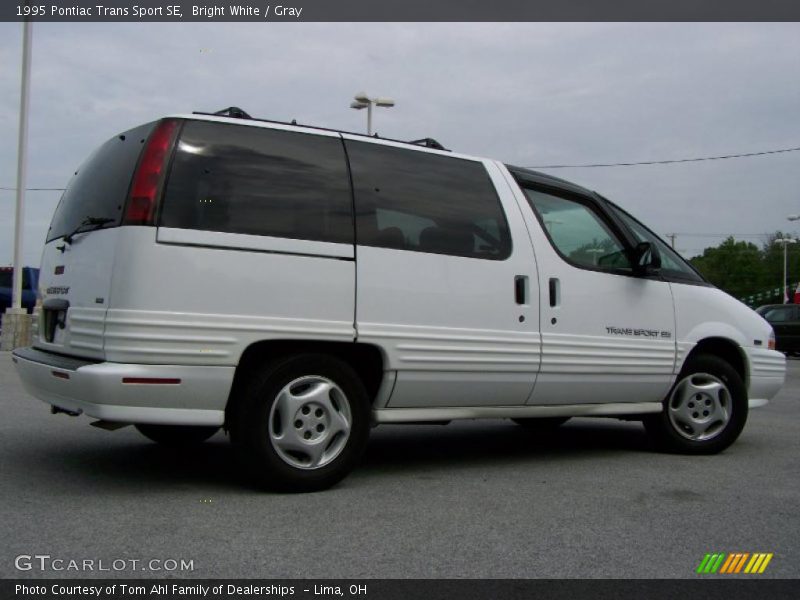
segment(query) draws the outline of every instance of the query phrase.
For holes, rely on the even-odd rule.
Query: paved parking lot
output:
[[[788,385],[769,406],[753,411],[741,439],[724,454],[708,457],[673,456],[651,452],[640,424],[575,418],[555,434],[537,439],[509,421],[462,422],[444,426],[385,426],[374,430],[364,464],[340,485],[326,492],[303,495],[280,495],[256,491],[242,483],[225,436],[219,434],[198,449],[186,452],[166,450],[146,441],[132,427],[109,433],[89,426],[89,419],[50,415],[46,406],[23,392],[7,353],[0,354],[0,536],[0,577],[84,576],[92,573],[17,571],[14,562],[18,555],[46,554],[63,560],[128,561],[119,576],[146,577],[167,575],[130,568],[131,560],[192,560],[194,570],[173,576],[294,578],[435,577],[691,577],[706,552],[773,552],[775,556],[763,577],[800,577],[800,361],[790,361]]]

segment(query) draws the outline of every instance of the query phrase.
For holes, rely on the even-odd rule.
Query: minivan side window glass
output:
[[[330,242],[353,243],[352,201],[344,151],[340,138],[242,125],[188,120],[179,139],[165,191],[160,219],[160,226]]]
[[[404,212],[382,208],[375,208],[376,225],[379,232],[384,232],[383,237],[379,240],[384,246],[402,249],[409,247],[419,247],[419,237],[425,229],[437,226],[432,219]],[[399,230],[400,235],[385,235],[389,232]]]
[[[631,216],[613,204],[609,203],[612,211],[627,225],[639,242],[647,241],[656,246],[661,258],[661,275],[668,277],[672,277],[677,279],[698,282],[704,281],[696,272],[682,257],[655,234]]]
[[[537,215],[554,247],[566,260],[577,266],[610,271],[632,271],[632,267],[621,242],[594,210],[582,202],[531,188],[523,188],[527,198]]]
[[[480,162],[390,146],[346,140],[346,146],[352,172],[356,211],[357,244],[363,245],[482,259],[503,260],[511,254],[511,241],[507,222],[498,196],[485,168]]]

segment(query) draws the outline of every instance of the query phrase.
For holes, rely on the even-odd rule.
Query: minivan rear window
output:
[[[47,243],[75,231],[88,216],[98,219],[113,219],[104,228],[119,226],[132,177],[144,143],[155,125],[155,121],[125,132],[110,139],[97,149],[78,169],[69,183],[55,211],[47,237]]]
[[[159,225],[165,227],[268,236],[328,242],[353,243],[352,199],[344,149],[339,138],[251,126],[190,120],[185,125],[176,149],[163,200]]]

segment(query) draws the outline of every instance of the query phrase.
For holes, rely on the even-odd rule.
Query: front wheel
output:
[[[684,454],[713,454],[724,450],[738,438],[746,422],[748,413],[748,403],[745,385],[739,375],[728,362],[711,355],[699,355],[688,362],[682,371],[664,403],[662,413],[647,416],[644,420],[645,429],[663,449]]]
[[[233,412],[230,427],[231,438],[241,458],[257,483],[269,488],[287,491],[315,491],[330,487],[346,476],[359,460],[366,446],[369,430],[369,405],[367,395],[361,380],[349,365],[334,357],[312,354],[291,356],[266,365],[261,372],[253,374]]]

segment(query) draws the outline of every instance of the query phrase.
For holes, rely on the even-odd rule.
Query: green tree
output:
[[[761,299],[753,303],[757,304],[778,303],[783,301],[781,286],[783,275],[783,245],[774,241],[789,236],[780,231],[768,235],[762,249],[750,242],[736,241],[732,236],[725,239],[719,246],[705,249],[702,255],[691,259],[692,264],[713,284],[737,298],[742,298],[762,294]],[[788,246],[787,275],[787,283],[790,287],[790,299],[793,294],[795,285],[800,279],[800,244],[792,244]]]
[[[737,241],[732,237],[728,237],[719,246],[705,249],[702,256],[696,257],[690,262],[712,283],[735,297],[741,297],[760,290],[765,281],[763,270],[763,258],[762,253],[756,245],[743,241]]]

